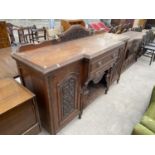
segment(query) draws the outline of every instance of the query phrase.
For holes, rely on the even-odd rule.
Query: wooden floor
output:
[[[0,78],[13,77],[13,78],[18,76],[17,66],[15,61],[11,56],[11,52],[14,50],[10,47],[8,48],[6,48],[0,49]]]

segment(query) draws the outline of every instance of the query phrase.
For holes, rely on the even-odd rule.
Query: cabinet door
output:
[[[59,83],[58,82],[57,88],[58,98],[59,116],[59,121],[60,125],[63,125],[68,119],[68,121],[74,117],[79,111],[79,96],[78,94],[80,93],[79,84],[79,75],[75,73],[72,73],[68,75]]]
[[[80,105],[81,87],[81,65],[77,64],[74,64],[69,66],[59,70],[59,71],[55,73],[55,76],[52,81],[53,85],[51,88],[53,92],[53,101],[55,117],[55,127],[56,131],[58,131],[65,125],[70,121],[76,116],[79,114],[80,110]]]

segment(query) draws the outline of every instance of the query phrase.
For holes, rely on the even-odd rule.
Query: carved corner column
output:
[[[110,69],[106,71],[105,75],[106,85],[105,94],[107,94],[111,83],[111,75],[113,67],[110,68]]]
[[[81,96],[80,109],[79,119],[81,119],[81,118],[83,111],[85,103],[86,101],[87,103],[86,99],[86,95],[87,96],[89,92],[88,87],[88,83],[89,85],[90,80],[87,80],[84,85],[82,89],[81,90]]]

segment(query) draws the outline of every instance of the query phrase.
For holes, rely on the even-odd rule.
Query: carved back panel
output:
[[[72,25],[71,27],[60,36],[60,40],[63,42],[64,41],[66,41],[79,38],[85,37],[90,35],[90,32],[80,25]]]

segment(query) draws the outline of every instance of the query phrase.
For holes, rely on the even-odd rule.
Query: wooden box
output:
[[[19,84],[13,79],[5,78],[7,79],[1,79],[0,82],[0,130],[0,135],[5,135],[32,134],[37,134],[39,133],[41,129],[40,124],[38,112],[35,101],[34,94],[33,94],[25,88]]]

